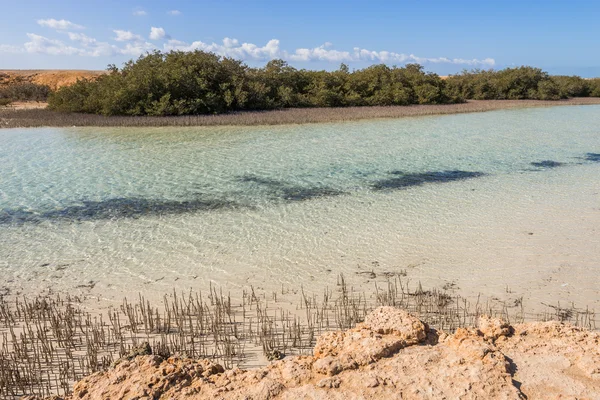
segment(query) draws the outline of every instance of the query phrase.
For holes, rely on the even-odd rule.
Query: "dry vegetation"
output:
[[[394,307],[382,306],[367,315],[364,322],[351,329],[325,333],[318,338],[312,355],[286,357],[262,367],[245,370],[236,368],[227,370],[210,360],[173,356],[166,358],[156,354],[132,357],[105,371],[95,373],[74,384],[72,395],[50,397],[46,400],[144,399],[167,400],[183,398],[192,400],[235,399],[361,399],[382,400],[401,398],[405,400],[446,399],[478,400],[483,399],[597,399],[600,392],[600,378],[597,367],[600,363],[600,333],[558,322],[535,322],[513,325],[501,319],[481,316],[476,327],[458,329],[452,334],[431,329],[414,315]],[[147,343],[137,349],[146,354],[152,350]],[[26,400],[42,400],[29,396]]]
[[[334,290],[326,289],[322,295],[306,295],[304,291],[293,292],[284,288],[270,294],[257,295],[252,288],[243,292],[239,303],[214,288],[205,294],[194,292],[165,296],[160,306],[152,304],[140,295],[137,299],[124,299],[121,305],[103,314],[91,314],[82,309],[80,299],[62,296],[12,299],[0,298],[0,399],[14,398],[24,394],[48,395],[69,393],[74,382],[91,373],[106,369],[123,357],[128,358],[145,353],[143,343],[148,342],[154,354],[165,357],[174,354],[195,358],[208,358],[227,367],[243,366],[263,354],[267,360],[274,360],[290,354],[310,354],[318,336],[328,331],[349,329],[363,320],[370,311],[382,305],[399,307],[417,315],[431,326],[448,331],[475,324],[482,314],[501,317],[513,323],[529,320],[542,321],[556,319],[592,329],[596,328],[595,315],[592,311],[550,305],[543,314],[525,314],[522,301],[511,304],[478,301],[474,303],[442,290],[423,290],[420,284],[413,289],[399,276],[391,277],[383,287],[375,286],[372,292],[359,292],[348,286],[341,274]],[[296,295],[295,307],[281,298]]]
[[[569,105],[585,105],[600,104],[600,98],[572,98],[567,100],[553,101],[529,100],[473,100],[462,104],[398,106],[309,108],[298,108],[267,111],[239,112],[229,114],[167,117],[158,117],[142,116],[138,117],[116,116],[109,117],[100,115],[56,112],[45,109],[0,109],[0,128],[96,126],[117,127],[183,126],[240,126],[320,123],[382,118],[394,118],[435,115],[481,112],[504,109]]]

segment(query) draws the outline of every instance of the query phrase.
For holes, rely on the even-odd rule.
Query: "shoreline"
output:
[[[328,337],[336,331],[350,329],[368,319],[368,315],[381,307],[400,309],[417,317],[436,332],[457,333],[476,325],[483,314],[513,323],[543,324],[547,321],[558,321],[594,332],[597,328],[595,313],[587,309],[565,308],[549,305],[543,313],[529,313],[521,304],[507,304],[486,298],[468,299],[451,289],[422,288],[421,284],[409,286],[409,280],[398,276],[388,278],[386,283],[366,292],[364,287],[354,288],[340,275],[337,286],[328,289],[320,295],[290,287],[271,293],[249,286],[243,290],[240,297],[214,286],[208,291],[166,292],[163,299],[149,298],[140,293],[104,309],[92,310],[93,296],[83,298],[62,293],[0,297],[0,359],[6,360],[0,378],[9,395],[68,395],[73,384],[86,376],[111,369],[146,341],[157,355],[167,357],[177,355],[218,363],[228,369],[256,370],[269,367],[270,361],[310,356],[320,337]],[[66,375],[63,367],[52,360],[69,360]],[[28,343],[28,350],[24,352],[20,346],[23,341]]]
[[[92,372],[102,371],[145,340],[161,355],[185,354],[193,358],[208,358],[211,363],[218,362],[228,367],[251,368],[264,366],[279,354],[307,357],[316,345],[315,338],[327,332],[345,330],[366,318],[366,314],[376,306],[396,306],[417,313],[420,319],[435,329],[452,331],[475,325],[477,316],[487,313],[503,317],[515,324],[524,320],[544,321],[550,317],[596,327],[594,311],[564,307],[575,296],[588,297],[597,303],[597,288],[588,282],[595,282],[594,277],[584,272],[596,261],[595,253],[589,253],[584,246],[594,243],[581,238],[592,237],[598,214],[593,212],[597,205],[597,168],[581,166],[587,150],[597,152],[595,131],[585,129],[586,135],[577,136],[587,145],[567,152],[557,152],[535,158],[529,153],[513,167],[505,171],[508,180],[495,179],[484,186],[465,186],[460,192],[462,201],[451,207],[434,209],[438,215],[475,215],[478,221],[485,220],[481,213],[486,210],[489,221],[485,224],[472,224],[473,219],[444,219],[443,224],[451,225],[455,222],[471,231],[475,240],[464,240],[466,244],[487,238],[501,244],[491,248],[489,261],[510,250],[512,259],[505,258],[505,263],[472,262],[471,268],[451,270],[446,268],[446,262],[430,262],[421,268],[412,258],[393,257],[381,232],[394,232],[389,227],[411,226],[409,214],[384,212],[390,209],[383,207],[378,209],[385,218],[369,218],[377,229],[362,231],[351,227],[365,227],[365,219],[345,219],[344,229],[360,233],[360,242],[371,244],[366,258],[356,252],[357,263],[352,262],[350,257],[338,266],[345,275],[334,273],[333,269],[325,270],[330,265],[309,269],[302,267],[302,280],[281,286],[272,279],[263,278],[277,276],[282,269],[270,269],[261,276],[251,269],[237,271],[233,257],[218,256],[224,265],[202,261],[210,266],[210,273],[202,274],[199,266],[187,270],[166,267],[167,263],[156,262],[158,268],[153,268],[147,263],[135,279],[129,280],[122,277],[137,272],[126,263],[112,263],[116,268],[105,270],[100,276],[85,268],[100,264],[92,251],[90,258],[64,253],[54,258],[45,252],[39,252],[33,257],[19,257],[7,252],[14,260],[21,259],[29,274],[14,274],[14,281],[8,274],[5,299],[10,300],[11,288],[30,288],[14,295],[19,295],[19,305],[11,301],[2,304],[2,288],[0,284],[0,359],[9,360],[8,367],[4,367],[7,386],[15,390],[21,390],[20,385],[35,385],[43,396],[51,390],[67,393],[74,382]],[[573,109],[551,109],[511,113],[507,112],[493,114],[457,117],[453,119],[436,118],[419,120],[367,122],[360,124],[363,131],[372,131],[391,125],[401,127],[417,123],[436,126],[431,131],[438,135],[445,132],[441,127],[446,124],[458,123],[465,127],[473,124],[473,129],[460,130],[482,141],[499,136],[496,131],[510,130],[510,125],[532,118],[534,123],[544,123],[539,132],[544,132],[544,127],[557,127],[547,130],[548,134],[561,139],[555,146],[562,144],[571,137],[567,124],[572,117],[583,113],[588,116],[588,122],[597,120],[597,108],[579,108]],[[29,137],[47,138],[51,140],[55,136],[68,136],[80,140],[94,129],[72,130],[49,129],[34,131],[7,131],[6,138],[14,137],[27,143],[19,151],[12,154],[29,154],[22,150],[34,142]],[[510,174],[517,174],[531,183],[540,185],[535,190],[525,191],[528,206],[519,207],[513,195],[505,197],[506,201],[502,201],[502,193],[508,193],[516,187],[531,187],[527,183],[514,186]],[[445,247],[442,258],[452,260],[465,249],[449,241],[435,240],[428,242],[429,236],[414,235],[415,242],[425,246],[429,242],[437,249]],[[297,127],[306,132],[323,130],[321,137],[331,136],[331,131],[337,129],[344,131],[338,136],[346,141],[348,136],[346,132],[352,130],[354,124]],[[340,381],[316,375],[310,377],[325,385],[333,385],[328,389],[346,388],[349,380],[345,380],[352,370],[340,373]],[[140,133],[154,130],[131,130],[115,128],[111,130],[97,130],[96,136],[111,136],[110,131],[121,131],[136,139],[153,138]],[[349,215],[348,210],[363,210],[366,198],[357,196],[352,203],[344,203],[347,207],[344,215]],[[511,215],[529,215],[527,222],[504,226],[493,221],[510,221]],[[35,233],[42,233],[46,226],[40,223],[40,229],[23,229],[23,233],[35,239],[28,244],[44,241]],[[215,137],[222,133],[240,131],[245,141],[254,129],[214,129]],[[566,166],[546,173],[531,168],[535,163]],[[244,286],[234,291],[216,284],[220,275],[228,285],[234,285],[246,278]],[[495,169],[490,169],[488,162],[477,164],[478,158],[469,170],[498,173]],[[36,298],[34,289],[43,286],[52,289],[53,297]],[[157,128],[156,132],[176,133],[183,131],[193,137],[200,129],[174,129],[170,130]],[[456,192],[448,187],[448,193],[440,186],[437,199],[454,199]],[[102,233],[114,232],[114,225],[101,225],[108,230],[90,229],[95,237],[103,238]],[[314,213],[312,219],[302,212],[302,221],[322,220],[325,213]],[[417,214],[413,222],[426,229],[426,220]],[[213,220],[228,226],[223,212],[219,213]],[[108,297],[112,293],[114,302],[110,304],[94,296],[101,295]],[[139,296],[127,294],[128,299],[121,298],[122,294],[131,292],[131,288],[139,288]],[[530,307],[539,303],[544,306],[540,313],[533,313]],[[565,251],[561,252],[554,243],[560,241],[565,243]],[[183,253],[181,246],[170,245],[170,251]],[[87,229],[72,231],[79,237],[83,238]],[[168,288],[159,293],[165,287],[178,284],[178,290],[169,292]],[[286,146],[294,136],[280,136]],[[139,145],[145,150],[143,159],[156,154]],[[376,380],[378,387],[388,386],[385,379]],[[166,231],[164,237],[171,241],[174,230]],[[31,350],[21,351],[20,343],[27,343]],[[91,242],[84,240],[69,243],[81,244],[81,248]],[[478,127],[478,122],[490,118],[494,120]],[[515,144],[508,149],[502,149],[502,155],[508,150],[513,151],[519,147]],[[193,221],[189,215],[181,215],[187,224]],[[340,236],[351,246],[354,242],[347,236]],[[395,244],[398,236],[389,235],[390,243]],[[423,248],[422,255],[430,258],[432,253]],[[372,373],[379,373],[393,366],[387,365]],[[382,171],[392,170],[383,164],[377,164]],[[495,162],[506,162],[506,158],[495,156]],[[430,221],[434,228],[440,223],[437,218]],[[195,290],[189,292],[180,290],[193,285]],[[500,139],[505,141],[516,138],[514,134]],[[329,230],[333,224],[324,222],[322,226]],[[12,264],[9,257],[5,265],[9,271]],[[313,238],[321,230],[308,231]],[[456,279],[466,273],[469,279],[462,280]],[[503,267],[508,264],[517,265],[510,270]],[[427,204],[422,197],[415,204]],[[336,244],[335,236],[330,234],[329,240]],[[573,168],[583,169],[575,174],[571,174]],[[331,221],[340,221],[333,212]],[[430,284],[432,280],[445,281],[434,285]],[[509,205],[505,213],[499,205]],[[497,201],[489,203],[490,193]],[[19,349],[14,351],[2,353],[3,349]],[[262,262],[253,262],[254,266],[264,266]],[[480,298],[474,288],[485,294]],[[524,381],[519,375],[515,375],[515,380]],[[565,192],[579,195],[561,196]],[[211,220],[200,214],[207,224]],[[536,297],[542,292],[547,299]],[[132,257],[139,257],[136,252],[131,251]],[[453,359],[460,359],[461,355],[452,355]],[[401,387],[412,387],[407,383],[402,383]],[[68,290],[56,292],[61,286]],[[45,148],[37,142],[35,148]],[[548,254],[550,258],[534,256]],[[107,306],[95,311],[95,306]],[[46,355],[51,365],[41,357]],[[205,239],[213,237],[209,234],[204,234]],[[493,187],[493,191],[479,190]],[[481,204],[488,204],[488,208],[481,208]],[[25,376],[26,380],[12,379]],[[397,148],[404,149],[401,141]],[[390,196],[389,201],[399,201]],[[15,330],[15,336],[10,335],[11,330]],[[152,227],[156,220],[145,227]],[[401,226],[399,221],[409,222]],[[64,230],[72,230],[67,224]],[[134,232],[146,232],[145,228]],[[532,125],[523,125],[525,130]],[[234,157],[223,157],[225,161]],[[542,213],[536,212],[542,209],[547,211]],[[571,210],[567,214],[560,210]],[[461,238],[459,234],[450,238]],[[587,304],[577,301],[579,306]],[[314,266],[309,262],[302,265]],[[318,288],[325,285],[323,292]],[[80,292],[85,295],[76,298]],[[512,360],[517,356],[509,354]],[[323,146],[322,140],[316,145]],[[136,286],[130,282],[140,282]],[[421,347],[413,347],[409,352]],[[161,155],[170,153],[160,151]],[[303,287],[311,290],[304,292]],[[556,125],[564,121],[565,125]],[[46,159],[40,158],[40,164]],[[84,222],[81,226],[90,226]],[[376,238],[369,243],[369,238]],[[268,249],[277,248],[269,245]],[[192,283],[197,277],[201,279]],[[241,221],[234,218],[230,221]],[[461,221],[469,225],[461,225]],[[528,300],[533,297],[537,301]],[[107,205],[115,204],[108,201]]]
[[[549,107],[563,106],[594,105],[600,104],[600,98],[586,97],[555,101],[533,100],[471,100],[461,104],[396,106],[309,108],[293,108],[278,110],[237,112],[229,114],[167,117],[137,116],[104,116],[92,114],[61,113],[42,108],[0,108],[0,128],[67,127],[116,127],[223,126],[289,125],[356,121],[370,119],[387,119],[411,117],[458,114],[493,111],[507,109]]]
[[[53,321],[48,332],[61,331],[58,347],[64,342],[69,350],[65,367],[52,371],[39,371],[44,359],[64,360],[48,343],[55,342],[50,332],[28,337],[27,330],[21,333],[23,340],[32,339],[39,350],[16,366],[16,357],[10,356],[0,380],[7,387],[0,386],[2,398],[49,399],[142,398],[169,399],[184,396],[195,399],[216,398],[345,398],[357,396],[381,400],[397,394],[399,389],[410,398],[423,398],[422,393],[433,388],[435,393],[468,398],[546,398],[549,392],[557,396],[594,396],[599,388],[597,361],[600,354],[597,350],[600,333],[564,322],[552,321],[520,323],[484,313],[479,315],[468,324],[453,331],[433,328],[417,314],[398,306],[383,305],[373,309],[346,325],[323,331],[304,344],[305,353],[289,354],[284,348],[270,345],[278,335],[294,341],[301,339],[302,331],[295,323],[289,332],[271,332],[269,318],[256,325],[264,349],[268,354],[268,361],[264,366],[245,368],[221,363],[213,357],[191,352],[188,348],[170,349],[144,335],[126,348],[113,342],[114,351],[121,347],[118,358],[98,360],[104,344],[123,337],[125,333],[108,334],[102,326],[86,324],[84,331],[79,315],[71,313],[61,319],[75,324],[75,331],[62,328]],[[235,357],[237,338],[245,332],[229,331],[227,319],[218,317],[216,329],[229,345],[222,350]],[[87,360],[77,363],[68,355],[75,354],[79,337],[68,333],[83,331],[88,349]],[[45,313],[38,307],[24,307],[22,311],[36,318],[38,326],[46,326]],[[204,320],[199,308],[189,315],[191,327],[193,319]],[[219,313],[228,314],[227,305],[219,307]],[[76,365],[84,366],[89,365],[86,372],[76,370]],[[202,340],[202,330],[196,332],[197,340]],[[121,322],[110,321],[121,330]],[[128,307],[130,316],[138,311]],[[180,319],[184,327],[187,316]],[[441,377],[432,381],[431,376]]]

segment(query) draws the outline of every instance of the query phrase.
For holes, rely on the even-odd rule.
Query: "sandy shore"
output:
[[[212,361],[175,356],[154,355],[150,347],[143,345],[117,362],[115,368],[93,374],[75,384],[74,393],[64,399],[137,398],[169,399],[183,397],[194,399],[293,399],[301,398],[344,399],[384,399],[400,397],[406,399],[452,398],[471,399],[522,399],[597,398],[600,391],[600,353],[598,349],[600,334],[553,322],[510,325],[505,321],[482,316],[474,328],[460,329],[453,334],[432,330],[413,315],[393,307],[382,307],[367,315],[364,322],[349,330],[325,333],[318,339],[311,355],[284,358],[260,369],[244,370],[237,368],[227,370]]]
[[[600,98],[573,98],[568,100],[552,101],[528,100],[472,100],[462,104],[376,107],[318,108],[298,108],[268,111],[241,112],[222,115],[207,116],[155,117],[125,117],[121,116],[107,117],[98,115],[59,113],[44,109],[24,109],[16,110],[8,108],[0,109],[0,128],[37,127],[106,126],[110,127],[187,126],[245,126],[320,123],[350,121],[366,119],[395,118],[481,112],[506,109],[600,104]]]
[[[410,290],[405,280],[396,278],[380,286],[372,295],[346,286],[343,282],[320,297],[290,288],[271,293],[247,288],[241,301],[213,286],[210,292],[185,292],[168,294],[159,304],[140,295],[128,294],[129,299],[102,312],[86,312],[94,306],[94,299],[64,295],[25,296],[11,300],[0,295],[0,360],[5,360],[0,375],[0,388],[4,385],[11,394],[68,394],[75,381],[97,372],[75,385],[75,398],[124,398],[115,391],[128,390],[138,382],[154,379],[154,367],[171,369],[171,363],[179,364],[179,358],[167,358],[171,355],[189,358],[184,363],[218,365],[235,370],[250,369],[249,374],[268,372],[280,364],[268,364],[286,355],[284,362],[295,370],[308,368],[309,377],[297,377],[305,381],[302,386],[318,391],[335,375],[348,391],[339,393],[344,398],[374,372],[381,377],[381,386],[389,374],[398,376],[397,372],[416,362],[422,362],[401,384],[421,390],[432,384],[426,376],[442,374],[455,377],[437,387],[443,393],[459,380],[467,387],[481,385],[518,394],[518,389],[510,385],[512,375],[502,358],[492,371],[480,362],[487,362],[487,335],[507,336],[507,324],[491,321],[478,322],[484,313],[500,316],[515,325],[528,318],[522,307],[479,300],[476,304],[444,290],[430,290],[420,287]],[[520,329],[525,333],[551,333],[562,341],[558,347],[544,347],[544,360],[539,359],[538,343],[546,343],[545,337],[522,344],[520,333],[498,355],[513,351],[507,357],[521,360],[526,368],[533,361],[541,365],[559,350],[566,361],[587,365],[590,345],[579,353],[565,352],[578,338],[561,337],[563,333],[588,332],[570,325],[564,331],[559,323],[547,324],[537,322]],[[556,320],[571,321],[588,329],[595,327],[595,314],[571,309],[550,309],[549,313],[533,318],[539,321]],[[392,321],[399,311],[377,312],[378,305],[394,306],[403,310],[397,329],[403,336],[393,333],[382,336],[378,329],[358,327],[347,332],[334,332],[352,328],[358,323],[371,320]],[[121,364],[115,369],[111,369],[124,354],[139,354],[133,349],[147,341],[160,359],[147,370],[144,358]],[[558,393],[586,394],[596,386],[577,386],[575,382],[568,382],[568,386],[560,387]],[[298,393],[295,379],[280,382],[294,399]],[[201,398],[213,398],[219,387],[203,386]],[[542,385],[548,385],[547,379],[568,374],[560,367],[543,378]],[[424,350],[422,345],[433,345],[449,339],[457,348],[448,349],[445,344]],[[255,385],[245,385],[242,378],[235,390],[245,394]],[[520,373],[534,385],[538,385],[532,369]],[[155,394],[152,398],[172,398],[170,388]],[[112,385],[123,381],[113,377],[123,373],[132,379],[123,385]],[[424,343],[426,331],[434,327],[432,342]],[[479,324],[481,332],[490,331],[489,335],[463,329]],[[68,360],[68,374],[64,373],[64,365],[51,360]],[[522,358],[522,347],[531,348],[535,351]],[[453,335],[438,335],[441,331],[457,333]],[[347,363],[360,358],[362,364]],[[407,311],[420,318],[407,317]],[[27,352],[20,345],[28,342]],[[463,360],[470,354],[479,356]],[[407,344],[411,346],[396,355]],[[429,362],[431,355],[438,361]]]
[[[333,325],[337,324],[336,318],[345,310],[365,310],[370,308],[385,301],[391,302],[390,298],[394,297],[394,302],[398,302],[407,301],[406,308],[412,309],[416,310],[417,306],[427,310],[434,310],[434,315],[441,315],[447,320],[454,320],[462,318],[461,316],[468,315],[470,318],[479,313],[476,311],[463,311],[462,304],[463,299],[458,296],[461,292],[464,295],[471,295],[476,294],[478,290],[484,291],[490,293],[489,289],[480,287],[477,281],[460,283],[461,291],[455,288],[451,284],[439,291],[436,290],[436,286],[424,285],[422,290],[416,287],[417,281],[421,276],[414,272],[408,272],[408,279],[412,278],[414,280],[410,291],[404,291],[401,286],[406,283],[406,279],[407,272],[398,269],[394,270],[397,275],[389,275],[393,271],[377,266],[370,266],[366,269],[353,271],[347,275],[348,283],[351,291],[352,284],[357,289],[354,295],[367,295],[361,301],[359,296],[357,306],[351,305],[347,307],[343,306],[336,308],[338,304],[348,304],[348,301],[344,301],[342,296],[344,291],[342,290],[338,279],[338,284],[332,283],[330,287],[333,293],[329,296],[330,306],[329,311],[330,313],[328,321],[331,321],[331,325],[327,325],[323,330],[329,330]],[[527,244],[519,248],[518,253],[525,260],[533,254],[535,255],[533,249],[548,248],[547,243],[553,243],[559,240],[563,240],[570,241],[569,246],[570,246],[569,257],[576,259],[583,259],[582,254],[588,254],[577,250],[588,242],[573,241],[580,233],[582,237],[594,237],[593,231],[597,225],[598,214],[592,211],[596,209],[587,208],[585,214],[577,214],[580,209],[573,206],[578,203],[569,201],[568,208],[573,209],[573,215],[569,214],[555,213],[551,214],[554,223],[548,227],[546,223],[549,219],[544,215],[539,215],[535,214],[539,219],[539,225],[531,224],[522,227],[515,236],[514,242],[523,242]],[[128,328],[124,328],[125,336],[127,336],[129,341],[123,342],[126,347],[136,341],[157,335],[153,328],[146,329],[142,320],[148,322],[147,318],[142,316],[142,309],[148,305],[142,301],[137,299],[137,291],[132,293],[131,288],[136,286],[121,283],[124,289],[118,290],[118,295],[109,300],[106,299],[108,291],[105,281],[100,282],[90,281],[81,273],[81,282],[65,291],[72,295],[81,295],[81,302],[77,301],[77,308],[93,311],[93,317],[97,316],[96,312],[100,312],[104,317],[106,323],[108,313],[106,312],[111,305],[113,309],[120,312],[120,320],[130,326],[137,326],[138,332],[133,332]],[[561,293],[568,293],[570,298],[573,296],[583,296],[583,292],[579,284],[572,292],[568,292],[571,286],[563,284],[568,281],[569,277],[580,274],[567,264],[559,263],[561,255],[559,253],[547,255],[560,265],[545,273],[533,276],[538,285],[534,287],[530,285],[528,279],[521,282],[514,282],[515,288],[511,282],[510,287],[502,288],[500,298],[488,304],[495,306],[498,311],[503,312],[505,308],[512,318],[521,318],[524,306],[526,314],[532,302],[527,302],[523,305],[521,297],[526,290],[528,293],[535,292],[539,292],[550,293],[551,288],[560,287]],[[261,303],[265,308],[269,307],[271,313],[269,317],[274,321],[276,325],[280,323],[280,330],[285,325],[283,316],[286,315],[288,320],[293,318],[294,323],[298,317],[304,319],[304,315],[309,313],[302,307],[306,307],[304,295],[297,287],[285,287],[277,285],[260,289],[256,286],[256,296],[260,299]],[[178,281],[179,277],[174,274],[165,273],[164,275],[159,275],[153,276],[144,285],[148,284],[148,286],[139,286],[140,290],[146,298],[146,302],[151,301],[153,309],[156,310],[155,315],[165,315],[167,306],[167,300],[172,305],[174,297],[168,289],[170,285],[179,285]],[[239,327],[244,325],[244,320],[247,331],[243,332],[241,336],[245,335],[250,339],[245,343],[241,343],[239,348],[243,350],[250,357],[240,365],[243,367],[260,364],[264,365],[264,359],[259,354],[262,350],[260,346],[256,344],[256,336],[252,337],[252,332],[257,332],[256,327],[256,322],[260,317],[258,310],[256,315],[243,309],[244,305],[239,305],[237,310],[238,318],[237,322],[232,325]],[[35,279],[23,283],[22,291],[13,293],[24,299],[31,300],[35,295],[40,294],[41,288],[45,286],[54,289],[59,289],[56,283],[66,269],[71,267],[66,263],[62,263],[50,264],[45,261],[34,267],[40,271],[53,269],[55,271],[50,275],[50,279],[42,281]],[[587,362],[584,356],[577,356],[578,358],[566,360],[575,366],[563,374],[554,376],[554,378],[565,379],[563,375],[568,375],[569,379],[573,377],[567,374],[572,372],[577,375],[581,375],[580,367],[585,366]],[[341,385],[340,387],[345,388],[346,383],[350,381],[350,370],[344,375],[340,373],[340,381],[334,380],[328,380],[329,376],[322,377],[314,381],[320,385]],[[162,333],[167,337],[169,342],[174,343],[181,338],[176,334],[182,330],[181,326],[176,325],[181,324],[180,320],[173,318],[172,326],[170,326]],[[551,303],[553,306],[548,308],[552,311],[556,311],[556,317],[576,320],[580,317],[575,314],[578,311],[572,309],[567,305],[563,305],[567,308],[561,309],[551,308],[557,303]],[[232,299],[235,305],[242,304],[255,296],[253,287],[244,287],[244,294],[236,298],[234,293],[232,293]],[[590,191],[584,193],[579,186],[573,190],[578,190],[577,200],[589,199],[591,205],[596,206],[597,204],[596,190]],[[322,313],[323,308],[322,304],[327,302],[318,295],[315,299],[309,292],[308,302],[316,306],[311,310],[315,314]],[[0,297],[3,293],[3,289],[7,290],[18,289],[20,282],[14,282],[6,278],[5,284],[6,288],[0,287]],[[297,112],[312,112],[316,110],[286,110],[281,112],[248,113],[259,116],[263,115],[267,116],[278,113]],[[515,102],[519,108],[526,104],[532,107],[546,106],[547,102]],[[511,274],[492,270],[485,273],[489,280],[494,281],[494,274],[507,276]],[[491,225],[486,227],[485,232],[497,239],[495,226]],[[133,317],[130,317],[132,313],[125,303],[121,302],[121,296],[129,296],[129,305],[133,307]],[[399,111],[410,109],[425,109],[432,106],[424,106],[422,107],[409,107],[403,108],[399,107],[389,108]],[[550,102],[549,106],[579,104],[576,102],[570,101],[568,102]],[[487,304],[479,304],[480,298],[471,299],[476,302],[483,308],[488,309],[487,299],[481,298],[481,302]],[[446,309],[457,309],[457,313],[440,314],[439,307]],[[0,320],[0,333],[8,332],[8,328],[9,324],[3,324],[1,317]],[[207,297],[206,287],[203,287],[204,293],[202,297],[206,302],[212,304],[213,298],[208,299],[212,294]],[[558,238],[550,233],[554,232],[569,232],[568,236]],[[158,296],[150,297],[150,292],[158,293],[162,288],[166,288],[162,294],[166,294],[166,297]],[[362,370],[352,378],[362,383],[364,376]],[[197,333],[195,324],[192,328],[191,321],[189,326],[184,324],[184,329]],[[539,393],[545,393],[550,386],[547,384],[543,384]],[[208,337],[214,333],[207,329],[203,332],[203,336]],[[543,196],[549,198],[548,203],[555,204],[552,197],[546,194]],[[596,290],[593,279],[591,279],[588,286]],[[258,309],[256,300],[252,300],[255,303],[250,303],[253,309]],[[81,316],[80,326],[85,327],[85,318]],[[335,109],[332,111],[348,112],[348,109]],[[114,337],[114,330],[110,334],[107,329],[107,337]],[[379,386],[384,386],[385,379],[381,381],[377,380]],[[197,313],[191,313],[185,315],[186,318],[197,315]],[[538,316],[531,316],[528,320],[539,320]],[[562,393],[577,393],[584,396],[585,392],[559,392]],[[231,335],[227,340],[232,340],[237,339],[235,335]],[[318,391],[324,388],[318,385],[313,388]],[[569,190],[569,186],[561,186],[561,190]],[[515,357],[513,354],[503,353],[512,359]],[[186,287],[190,285],[187,280],[181,285]],[[225,118],[235,117],[244,115],[233,115],[231,116],[221,116]],[[418,266],[413,267],[409,265],[406,269],[418,269]],[[340,397],[350,392],[340,391]],[[522,390],[531,397],[533,392]],[[486,106],[497,102],[483,102]],[[101,329],[99,325],[93,325],[93,329]],[[395,286],[391,287],[387,285],[390,280]],[[495,218],[500,223],[505,221],[501,218]],[[585,306],[585,303],[578,302],[577,306]],[[585,379],[593,379],[594,377],[585,375]],[[80,342],[81,350],[87,347]],[[507,389],[514,390],[511,386],[503,386]],[[512,108],[507,106],[512,102],[505,102],[506,108]],[[473,285],[478,289],[469,288],[469,284]],[[472,107],[472,103],[458,106],[468,106]],[[512,377],[520,382],[522,379],[518,377]],[[323,285],[321,276],[318,280],[321,285]],[[357,388],[348,383],[348,388]],[[386,110],[386,108],[371,108],[372,110],[381,109]],[[494,108],[482,109],[478,111],[486,111]],[[543,261],[537,261],[539,265],[544,265]],[[338,389],[335,387],[327,387],[324,389]],[[597,104],[595,103],[585,102],[580,104]],[[591,299],[597,302],[597,295]],[[412,349],[421,348],[418,346],[411,346]],[[63,353],[56,359],[64,358]],[[570,387],[576,387],[575,384],[569,383]],[[400,117],[405,116],[414,116],[419,114],[412,115],[400,115]],[[96,350],[107,351],[103,347]],[[343,376],[348,376],[349,380],[347,382]],[[524,263],[517,263],[520,265],[531,265]],[[202,117],[205,118],[222,118],[220,117]],[[374,287],[376,281],[380,286]],[[82,363],[87,362],[82,357]],[[430,373],[434,374],[436,373],[433,369]],[[238,296],[243,290],[239,289]],[[554,218],[560,214],[561,218]],[[229,294],[227,289],[223,293]],[[204,346],[210,346],[210,344],[205,343]],[[316,379],[317,375],[314,375],[312,379]],[[448,278],[449,283],[454,281]],[[217,314],[215,309],[212,315]],[[433,323],[431,326],[440,326]],[[144,120],[147,118],[139,118],[139,120]],[[512,252],[516,251],[510,246]],[[586,100],[598,100],[596,99],[583,99]],[[593,258],[588,262],[593,263]],[[532,269],[532,274],[537,271]],[[312,380],[307,385],[313,384]],[[327,108],[322,111],[330,111]],[[437,349],[443,352],[447,350]],[[528,365],[526,361],[522,365]],[[246,389],[240,388],[240,392]],[[554,263],[546,263],[547,265],[554,264]],[[292,395],[297,392],[291,391]],[[587,181],[594,183],[591,179]],[[259,308],[261,314],[263,309]],[[592,185],[594,190],[597,187]],[[457,253],[461,249],[456,249]],[[423,303],[427,305],[423,308]],[[243,314],[243,318],[238,316]],[[546,319],[543,315],[541,319]],[[276,336],[280,336],[280,331]],[[561,359],[562,363],[566,359]],[[449,295],[452,299],[448,300]],[[66,311],[62,314],[67,315]],[[431,115],[423,113],[422,115]],[[402,305],[400,302],[396,305]],[[306,342],[306,336],[303,340]],[[474,361],[478,363],[479,359]],[[405,384],[414,384],[409,382]],[[392,389],[391,386],[386,389]],[[469,276],[473,277],[473,273]],[[424,318],[422,314],[420,318]],[[514,319],[510,320],[514,323]],[[460,357],[455,354],[453,356]],[[85,331],[81,329],[79,331]]]
[[[10,111],[19,110],[29,110],[44,109],[48,106],[47,102],[22,101],[17,101],[19,102],[14,102],[8,105],[9,106],[4,106],[0,107],[0,112],[3,110],[12,110]]]

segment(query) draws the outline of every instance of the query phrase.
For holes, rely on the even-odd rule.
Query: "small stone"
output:
[[[313,365],[313,369],[319,373],[327,375],[336,375],[344,370],[340,362],[332,356],[327,356],[316,361]]]
[[[478,326],[479,332],[483,335],[485,339],[495,340],[502,336],[509,336],[511,333],[511,328],[509,324],[505,321],[499,318],[494,318],[484,315],[479,318],[478,322]]]
[[[278,350],[272,350],[266,354],[267,359],[270,361],[281,360],[284,356],[285,355]]]
[[[386,306],[379,307],[365,317],[364,326],[371,330],[380,334],[400,336],[408,345],[416,344],[424,341],[427,337],[428,327],[416,317],[410,314],[405,310],[393,307]]]
[[[339,388],[341,383],[340,379],[338,377],[334,377],[332,378],[325,378],[317,382],[317,387],[324,388]]]
[[[369,388],[371,388],[379,386],[379,380],[376,378],[378,377],[370,377],[365,380],[365,386]]]

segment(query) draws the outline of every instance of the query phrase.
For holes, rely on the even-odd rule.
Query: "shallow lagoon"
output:
[[[482,294],[510,301],[523,296],[526,308],[535,309],[543,303],[571,302],[600,309],[600,236],[597,231],[600,219],[600,105],[497,111],[485,113],[324,124],[262,127],[13,129],[0,131],[0,291],[16,294],[54,290],[95,295],[114,301],[129,293],[161,294],[174,288],[205,290],[211,282],[229,289],[251,285],[269,292],[285,285],[319,291],[326,285],[334,286],[341,272],[355,285],[369,285],[373,275],[406,272],[407,278],[429,286],[450,287],[464,295]]]

